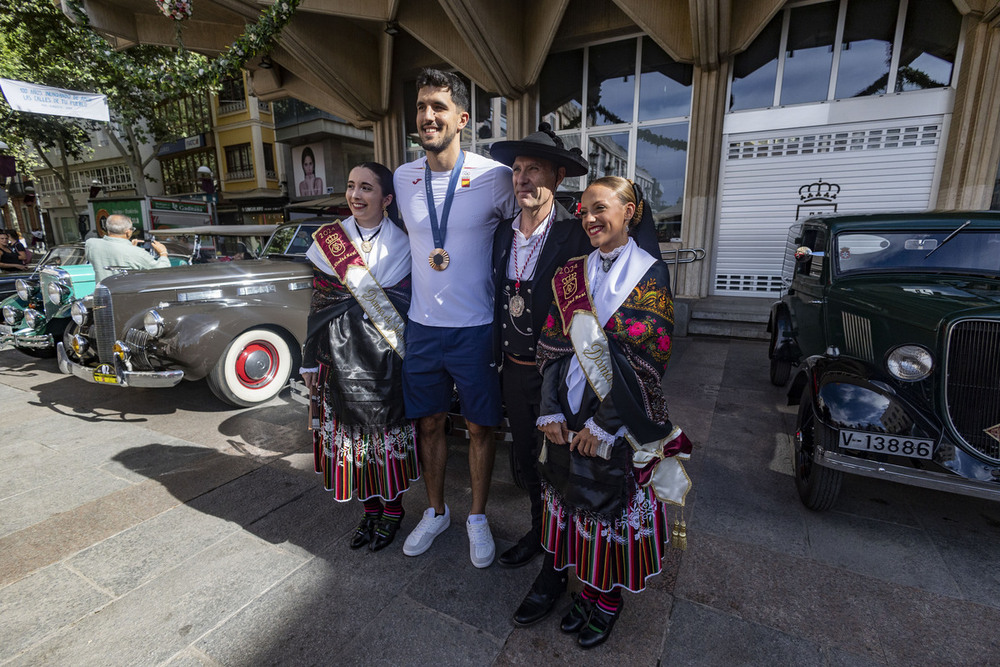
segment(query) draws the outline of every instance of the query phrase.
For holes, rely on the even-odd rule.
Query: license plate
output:
[[[11,325],[2,324],[4,325],[0,325],[0,335],[10,335],[13,333],[13,329]]]
[[[94,380],[99,383],[118,384],[118,380],[113,368],[108,364],[102,364],[96,368],[93,373]]]
[[[849,430],[840,430],[839,435],[840,448],[890,454],[921,459],[931,459],[935,440],[885,434],[880,434]]]

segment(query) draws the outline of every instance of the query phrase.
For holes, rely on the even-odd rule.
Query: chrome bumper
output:
[[[53,348],[55,344],[54,337],[50,334],[25,334],[21,335],[14,333],[14,342],[15,346],[21,348],[44,349],[49,349]]]
[[[115,359],[114,368],[103,374],[109,378],[114,377],[116,381],[106,380],[99,380],[94,376],[97,369],[76,363],[69,358],[61,341],[56,345],[58,366],[63,373],[73,375],[93,384],[110,384],[125,387],[159,388],[176,386],[184,377],[184,372],[180,370],[160,371],[132,371],[127,369],[119,359]]]
[[[828,451],[816,446],[812,460],[820,465],[852,474],[886,480],[914,486],[996,501],[1000,499],[1000,481],[992,482],[973,480],[951,474],[918,469],[892,464],[868,460]]]

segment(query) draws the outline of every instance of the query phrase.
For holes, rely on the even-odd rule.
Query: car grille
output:
[[[946,367],[946,396],[948,416],[954,429],[968,446],[993,461],[1000,461],[1000,443],[984,431],[1000,422],[1000,320],[962,320],[953,325],[948,337],[948,353]]]
[[[150,360],[148,356],[148,347],[150,338],[149,334],[145,331],[129,328],[125,334],[124,341],[131,351],[131,359],[135,370],[151,370],[152,368]]]
[[[98,286],[93,293],[94,304],[95,342],[99,359],[103,363],[113,363],[113,349],[116,338],[112,304],[110,292],[105,286]]]

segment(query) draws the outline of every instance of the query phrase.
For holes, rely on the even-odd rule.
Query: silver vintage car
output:
[[[169,387],[185,380],[206,379],[213,393],[221,400],[237,407],[254,405],[272,399],[297,371],[312,291],[312,268],[305,258],[314,231],[330,220],[313,218],[277,227],[259,258],[201,264],[165,270],[142,271],[106,278],[89,297],[73,304],[74,323],[56,348],[60,369],[87,381],[126,387]]]

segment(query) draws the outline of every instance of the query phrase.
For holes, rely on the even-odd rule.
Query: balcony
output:
[[[226,180],[229,181],[244,180],[255,179],[254,169],[246,169],[244,170],[227,171],[226,176]]]
[[[225,114],[234,113],[246,110],[247,106],[246,99],[219,101],[219,114]]]

